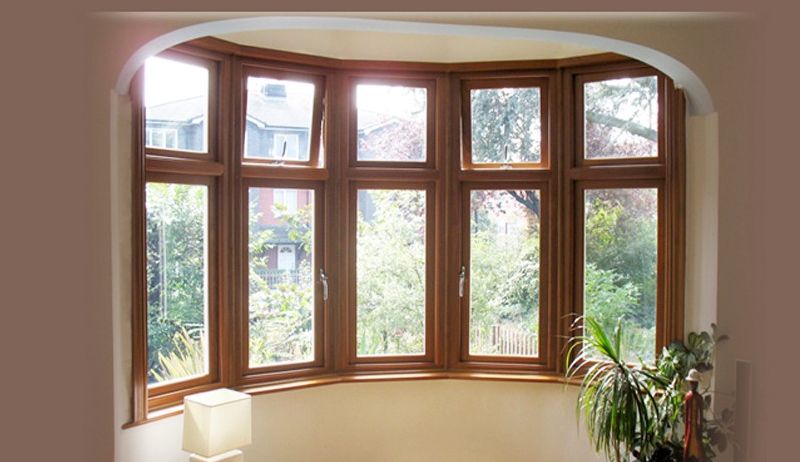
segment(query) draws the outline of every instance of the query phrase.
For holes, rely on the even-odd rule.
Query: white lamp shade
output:
[[[251,444],[251,397],[247,394],[228,389],[217,389],[212,391],[186,396],[184,400],[183,450],[206,457],[210,457]]]

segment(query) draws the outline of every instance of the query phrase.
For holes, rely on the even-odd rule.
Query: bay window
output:
[[[188,393],[224,386],[259,392],[341,381],[455,377],[480,379],[555,380],[563,374],[565,345],[574,319],[586,314],[612,327],[620,318],[627,329],[626,353],[631,360],[648,359],[682,332],[682,236],[683,222],[682,95],[661,72],[612,54],[545,62],[435,64],[346,61],[245,48],[216,40],[199,40],[167,51],[147,61],[135,91],[134,240],[134,421],[175,405]]]

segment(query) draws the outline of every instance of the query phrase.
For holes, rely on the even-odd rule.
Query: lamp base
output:
[[[189,458],[190,462],[244,462],[243,454],[241,450],[236,449],[214,456],[208,457],[204,457],[197,454],[191,454]]]

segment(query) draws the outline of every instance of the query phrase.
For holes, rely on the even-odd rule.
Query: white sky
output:
[[[403,117],[407,117],[425,107],[425,100],[422,95],[426,95],[426,89],[422,88],[376,85],[359,84],[357,90],[357,108],[374,112],[385,114],[391,114]],[[419,99],[422,99],[422,105],[420,108]]]
[[[208,94],[208,71],[201,67],[156,57],[150,57],[145,64],[145,106],[150,107],[169,102]],[[427,91],[423,88],[416,88],[360,84],[357,90],[357,107],[361,109],[407,117],[420,109],[418,100]],[[314,93],[311,84],[288,81],[280,81],[286,85],[289,96],[293,93]],[[273,79],[251,78],[248,82],[249,90],[253,90],[269,82],[277,82]],[[410,97],[415,93],[417,98]],[[151,84],[158,81],[157,85]],[[424,108],[424,96],[422,102]]]
[[[208,71],[204,68],[155,57],[150,57],[145,64],[145,106],[149,107],[172,101],[180,100],[196,96],[206,95],[208,91]],[[158,81],[158,85],[150,84]]]

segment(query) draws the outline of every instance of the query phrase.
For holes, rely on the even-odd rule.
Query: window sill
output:
[[[258,395],[334,384],[420,380],[481,380],[527,382],[536,383],[565,383],[564,376],[552,373],[507,373],[459,371],[438,372],[379,373],[334,374],[311,378],[296,379],[279,382],[241,387],[233,387],[240,391],[254,396]],[[183,412],[183,405],[181,404],[148,412],[146,419],[127,423],[122,428],[127,429],[178,415]],[[575,384],[574,381],[568,384]]]

